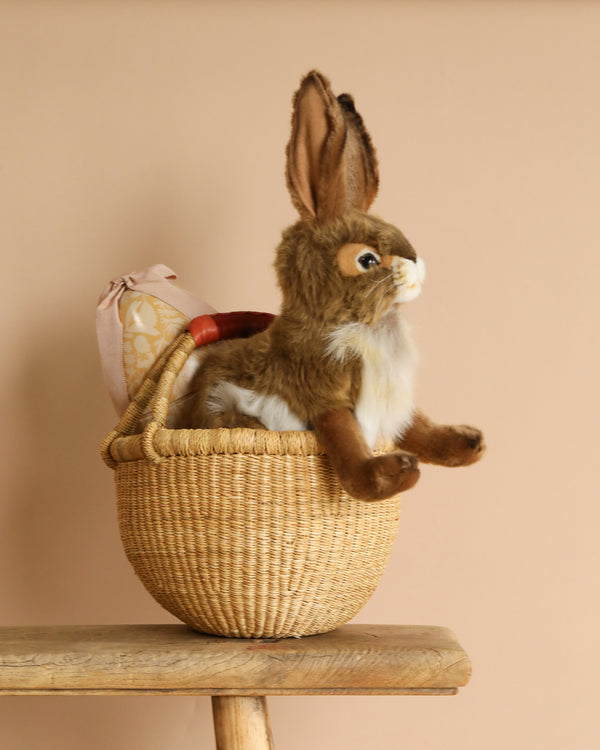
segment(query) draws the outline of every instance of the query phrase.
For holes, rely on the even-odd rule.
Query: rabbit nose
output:
[[[398,303],[408,302],[419,296],[424,278],[425,274],[425,266],[423,261],[419,257],[414,261],[410,259],[400,257],[396,257],[393,265],[394,273],[397,285],[397,292],[396,299]]]
[[[415,257],[415,259],[398,256],[392,256],[391,267],[396,273],[400,272],[408,276],[413,276],[419,267],[419,259]]]

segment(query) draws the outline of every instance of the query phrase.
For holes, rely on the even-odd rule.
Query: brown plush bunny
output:
[[[419,478],[418,460],[455,467],[476,462],[484,452],[483,434],[473,427],[436,425],[413,406],[413,384],[416,356],[412,341],[401,315],[401,305],[419,295],[425,266],[400,230],[367,212],[378,189],[378,167],[371,140],[349,94],[334,97],[326,78],[314,70],[304,78],[294,100],[291,138],[287,148],[287,184],[301,219],[285,231],[277,251],[276,268],[283,297],[281,312],[266,330],[249,338],[224,341],[209,346],[192,388],[197,394],[187,427],[247,426],[279,430],[314,429],[347,493],[364,500],[383,499],[413,486]],[[372,454],[376,443],[393,441],[397,449],[380,455]]]

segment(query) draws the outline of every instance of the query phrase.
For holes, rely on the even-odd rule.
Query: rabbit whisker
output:
[[[393,304],[397,291],[396,284],[385,291],[378,300],[376,305],[374,319],[378,320],[390,310],[390,297]]]
[[[384,282],[388,281],[391,275],[392,274],[388,274],[382,278],[378,281],[373,284],[370,288],[365,295],[365,299],[380,285]]]
[[[373,317],[373,321],[378,321],[389,311],[389,307],[386,303],[386,295],[382,295],[377,302]]]

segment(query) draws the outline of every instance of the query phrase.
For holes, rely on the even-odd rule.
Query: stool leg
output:
[[[212,696],[212,706],[217,750],[273,750],[273,744],[266,700],[265,696]]]

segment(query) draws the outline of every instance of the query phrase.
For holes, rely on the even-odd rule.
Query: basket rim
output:
[[[282,432],[263,429],[239,428],[192,429],[173,429],[161,427],[153,431],[151,436],[153,451],[160,458],[235,454],[265,456],[324,456],[325,452],[318,442],[313,431],[286,431]],[[149,436],[145,433],[116,437],[110,442],[109,453],[115,463],[120,463],[148,459],[148,453],[145,444]]]

